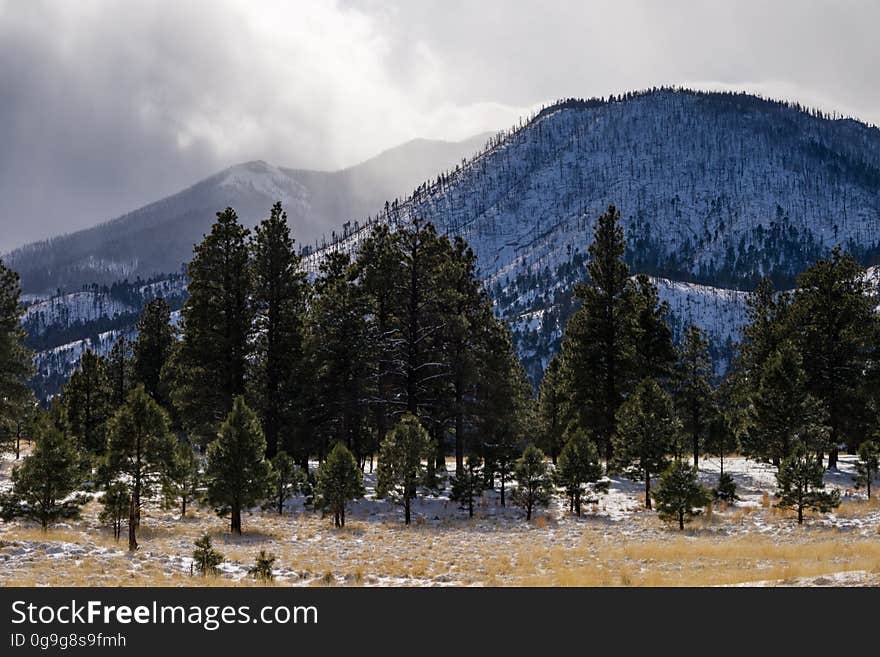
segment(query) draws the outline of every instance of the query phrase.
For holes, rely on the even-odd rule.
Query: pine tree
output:
[[[128,545],[130,552],[138,549],[137,536],[142,506],[145,499],[152,495],[157,487],[163,487],[164,481],[172,470],[175,444],[167,414],[146,392],[141,385],[129,393],[126,403],[115,414],[108,425],[108,446],[105,467],[107,480],[122,482],[127,486],[130,494],[130,506],[128,524]]]
[[[805,385],[805,375],[799,353],[790,342],[785,342],[766,359],[753,402],[753,412],[752,425],[744,445],[749,455],[772,462],[777,465],[790,454],[802,429],[807,412],[809,401]]]
[[[206,473],[208,501],[216,506],[220,515],[230,514],[230,532],[241,535],[242,530],[241,511],[256,504],[264,498],[271,476],[271,465],[265,458],[265,440],[258,417],[246,404],[242,395],[234,399],[232,408],[220,429],[218,438],[209,444],[206,456]]]
[[[81,357],[78,369],[72,374],[62,393],[67,419],[74,437],[84,451],[91,455],[103,455],[106,449],[107,433],[107,423],[112,414],[112,392],[109,379],[106,359],[96,354],[90,350],[86,350]]]
[[[280,451],[271,459],[272,469],[272,475],[270,479],[269,494],[271,505],[266,504],[276,510],[278,515],[282,515],[286,502],[300,491],[306,479],[304,472],[297,465],[294,460],[285,451]]]
[[[186,517],[188,504],[198,499],[198,490],[201,483],[200,460],[192,446],[187,441],[181,441],[176,446],[170,471],[164,479],[166,503],[170,506],[175,506],[179,503],[181,519]]]
[[[177,334],[175,327],[171,323],[171,308],[165,299],[158,297],[149,301],[145,306],[136,324],[137,336],[132,347],[134,379],[143,385],[147,393],[158,403],[164,407],[169,403],[169,392],[161,373],[171,357]]]
[[[608,211],[599,217],[594,229],[594,241],[589,245],[588,282],[577,287],[575,293],[583,306],[569,318],[563,341],[563,350],[574,406],[581,411],[580,427],[590,429],[607,461],[612,457],[612,438],[617,432],[616,414],[626,393],[631,389],[635,363],[635,340],[638,328],[634,287],[629,276],[629,269],[623,259],[625,244],[619,213],[614,206],[609,206]]]
[[[55,520],[78,518],[81,505],[89,499],[85,496],[72,495],[82,483],[78,452],[73,440],[44,418],[38,426],[32,452],[23,458],[21,464],[14,468],[12,474],[12,494],[2,496],[2,517],[7,520],[16,517],[22,517],[39,521],[44,532]]]
[[[480,497],[484,488],[484,480],[482,459],[477,454],[470,454],[467,459],[464,468],[460,474],[456,473],[452,480],[451,493],[451,499],[459,502],[462,508],[466,508],[470,517],[474,516],[474,501]]]
[[[828,259],[821,259],[800,275],[792,306],[793,323],[797,328],[809,392],[825,405],[830,436],[829,468],[837,467],[837,445],[845,440],[852,451],[859,440],[859,426],[864,414],[859,394],[868,351],[867,341],[874,332],[877,320],[864,270],[851,255],[844,253],[837,246]]]
[[[526,509],[526,520],[530,522],[534,508],[540,506],[546,507],[549,503],[553,488],[550,473],[542,451],[534,445],[529,445],[524,451],[522,456],[517,462],[514,473],[517,484],[512,496],[513,503]]]
[[[442,345],[442,358],[449,373],[449,386],[438,396],[445,397],[453,423],[455,442],[456,474],[461,474],[464,469],[464,454],[466,445],[465,428],[476,410],[473,395],[469,394],[476,383],[479,376],[481,338],[484,325],[495,321],[491,303],[476,273],[477,265],[476,256],[461,237],[456,237],[448,257],[443,259],[438,275],[438,310],[443,327],[441,339]]]
[[[334,526],[339,527],[344,527],[346,506],[349,501],[361,498],[365,492],[363,484],[363,475],[353,454],[341,443],[336,443],[325,460],[318,469],[316,479],[316,496],[319,501],[316,506],[330,509],[334,516]]]
[[[25,333],[20,324],[23,313],[23,307],[20,301],[20,290],[18,274],[7,268],[0,259],[0,427],[15,424],[22,405],[27,404],[32,396],[27,385],[28,378],[32,373],[32,354],[24,345]]]
[[[564,386],[563,366],[561,354],[557,353],[550,360],[545,370],[539,387],[537,405],[538,421],[540,425],[540,436],[539,445],[550,457],[553,464],[557,465],[557,459],[564,443],[564,435],[570,410],[567,401],[567,391]]]
[[[433,225],[417,218],[397,233],[402,257],[397,294],[400,305],[396,311],[395,332],[391,340],[395,348],[392,360],[395,366],[395,379],[401,383],[399,393],[407,413],[430,420],[431,410],[437,378],[446,374],[437,353],[442,327],[438,306],[437,274],[444,253],[448,254],[448,240],[439,238]]]
[[[108,357],[106,363],[109,392],[109,407],[114,411],[124,404],[130,391],[133,387],[132,350],[132,343],[123,335],[114,344]]]
[[[195,549],[193,553],[193,567],[204,577],[210,575],[215,575],[219,574],[219,570],[218,566],[223,562],[224,556],[219,552],[213,548],[210,535],[206,534],[195,541]]]
[[[265,550],[260,550],[260,554],[256,557],[254,565],[248,569],[248,574],[263,583],[268,583],[274,581],[275,576],[273,570],[274,564],[277,559],[275,555],[266,553]]]
[[[183,335],[176,371],[178,377],[174,384],[172,400],[190,436],[204,445],[215,437],[217,428],[232,408],[235,397],[244,394],[252,315],[249,299],[251,291],[248,263],[247,230],[240,224],[234,210],[229,208],[219,213],[210,233],[194,248],[194,256],[188,266],[188,298],[182,309]]]
[[[617,420],[619,428],[615,444],[615,464],[618,469],[623,470],[635,481],[645,481],[645,507],[651,510],[651,477],[663,472],[668,464],[668,454],[675,448],[681,431],[680,424],[675,416],[671,399],[655,380],[647,379],[638,385],[634,392],[620,407]]]
[[[718,456],[720,461],[720,471],[718,484],[712,491],[715,500],[731,503],[739,499],[736,494],[736,485],[731,475],[724,471],[724,457],[734,452],[737,448],[737,437],[726,414],[717,408],[708,423],[706,432],[705,453],[711,455]]]
[[[403,274],[399,235],[391,232],[386,224],[377,224],[362,244],[355,263],[356,273],[367,307],[367,338],[370,342],[365,353],[371,357],[371,372],[369,389],[372,395],[370,403],[374,416],[377,444],[381,444],[390,427],[390,418],[395,411],[396,373],[395,359],[398,316],[402,304],[400,299],[401,285]]]
[[[295,251],[286,216],[279,201],[272,208],[270,217],[257,226],[250,246],[255,329],[254,356],[250,387],[266,438],[268,458],[272,459],[281,447],[295,454],[297,437],[294,430],[297,426],[296,417],[302,410],[301,372],[303,365],[303,319],[308,286],[305,274],[300,268],[300,259]]]
[[[595,484],[603,477],[603,471],[595,445],[582,430],[575,430],[569,437],[561,452],[554,475],[556,485],[563,488],[568,496],[570,509],[580,518],[582,510],[582,499],[587,492],[589,484]]]
[[[652,494],[657,507],[659,517],[663,520],[677,522],[680,530],[684,530],[684,525],[701,512],[701,508],[710,503],[711,497],[709,493],[698,481],[696,469],[681,461],[676,459],[661,476],[657,488]]]
[[[835,490],[828,492],[824,491],[823,472],[822,462],[798,443],[789,457],[783,460],[777,473],[778,499],[776,506],[783,508],[790,508],[797,511],[798,524],[803,524],[803,511],[809,509],[826,513],[839,505],[839,492]]]
[[[378,465],[376,493],[378,497],[385,497],[393,499],[403,505],[405,514],[405,524],[409,525],[411,521],[411,501],[416,496],[418,484],[423,480],[425,469],[421,461],[433,457],[434,449],[429,434],[414,415],[405,414],[394,428],[386,437],[381,446]]]
[[[121,482],[114,482],[107,487],[101,498],[102,509],[99,515],[99,521],[104,524],[109,525],[113,531],[114,539],[118,542],[121,535],[122,525],[128,521],[131,502],[131,494],[128,486]]]
[[[328,255],[321,266],[321,276],[315,283],[315,296],[312,303],[307,342],[308,358],[315,380],[311,393],[312,426],[317,427],[321,442],[315,448],[322,458],[331,442],[342,441],[360,459],[367,450],[368,433],[365,426],[369,415],[368,390],[371,375],[369,345],[367,341],[366,306],[365,299],[354,280],[355,271],[350,265],[348,254],[334,253]]]
[[[877,476],[880,469],[880,446],[876,441],[868,440],[861,444],[858,451],[858,460],[856,464],[855,487],[858,488],[865,487],[867,491],[867,495],[869,500],[871,499],[871,490],[872,482]]]
[[[669,310],[668,303],[660,301],[657,287],[645,274],[638,274],[635,279],[636,289],[635,303],[637,315],[637,331],[634,344],[634,380],[640,381],[646,378],[653,378],[662,381],[672,377],[676,361],[676,354],[668,318]]]
[[[489,488],[494,488],[496,475],[500,481],[500,506],[506,505],[506,485],[512,475],[515,464],[520,455],[525,436],[537,433],[531,388],[521,362],[516,354],[508,328],[496,320],[483,326],[484,334],[481,339],[479,380],[476,388],[477,410],[474,424],[476,433],[482,440],[475,451],[482,453],[485,462],[484,473]]]
[[[676,380],[676,400],[684,430],[691,438],[693,461],[693,468],[699,469],[699,457],[702,451],[708,424],[714,412],[712,407],[713,395],[711,380],[714,373],[711,358],[709,354],[709,343],[702,330],[691,324],[686,331],[679,355]]]
[[[21,458],[21,451],[22,441],[34,433],[41,415],[40,409],[32,393],[28,395],[21,396],[14,400],[7,401],[6,406],[8,416],[0,421],[0,452],[7,451],[12,453],[16,461]]]

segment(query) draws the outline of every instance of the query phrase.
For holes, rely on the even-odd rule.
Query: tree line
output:
[[[723,381],[716,381],[705,335],[692,325],[679,346],[673,343],[665,305],[648,276],[633,276],[623,259],[625,244],[619,213],[613,206],[597,220],[588,253],[588,277],[575,291],[580,306],[567,324],[560,352],[550,361],[535,401],[504,324],[494,317],[491,303],[478,278],[474,255],[461,238],[449,239],[419,219],[404,227],[374,226],[355,254],[328,253],[314,281],[303,273],[282,207],[278,203],[251,235],[228,207],[197,246],[188,268],[189,292],[178,328],[165,299],[150,300],[140,317],[135,341],[120,340],[107,358],[89,352],[47,413],[34,408],[22,383],[28,372],[15,275],[4,268],[3,413],[35,438],[34,450],[13,473],[13,491],[0,501],[4,517],[29,516],[47,524],[76,514],[88,486],[102,490],[102,518],[118,537],[125,525],[134,550],[144,502],[156,498],[181,509],[205,501],[230,520],[230,531],[242,532],[242,511],[261,504],[280,513],[297,492],[344,526],[347,502],[364,495],[363,474],[378,454],[377,495],[400,502],[407,524],[418,491],[442,487],[447,453],[456,458],[450,493],[471,515],[482,490],[498,488],[502,506],[509,500],[525,509],[527,519],[561,489],[573,514],[608,489],[607,473],[622,473],[645,484],[645,505],[681,526],[712,499],[735,501],[735,484],[724,468],[724,456],[737,451],[778,466],[778,504],[798,511],[834,508],[837,495],[823,490],[824,459],[834,468],[840,444],[860,454],[856,484],[869,487],[878,470],[878,322],[864,270],[839,248],[803,273],[793,293],[776,293],[765,279],[748,298],[749,319],[735,363]],[[697,480],[697,467],[705,454],[721,457],[718,486],[707,492]]]

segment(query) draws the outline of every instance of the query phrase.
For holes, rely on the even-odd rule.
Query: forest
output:
[[[614,205],[596,219],[586,254],[587,277],[573,288],[576,306],[535,395],[517,356],[507,324],[495,316],[491,299],[476,274],[476,257],[463,239],[439,235],[432,224],[418,219],[394,227],[376,224],[355,253],[328,252],[313,277],[306,274],[280,202],[252,232],[240,225],[233,208],[226,208],[193,252],[180,328],[172,324],[170,304],[160,296],[145,303],[133,341],[122,337],[107,358],[86,352],[77,370],[45,410],[26,385],[31,372],[16,273],[0,266],[0,446],[15,459],[10,488],[0,496],[2,519],[35,521],[43,529],[78,517],[84,505],[97,500],[103,525],[136,552],[142,527],[155,505],[178,509],[180,520],[203,506],[224,517],[233,536],[253,530],[242,519],[258,506],[282,515],[293,498],[344,528],[349,505],[365,496],[365,475],[375,477],[374,496],[401,506],[400,521],[409,526],[415,500],[445,490],[466,517],[473,517],[486,490],[496,491],[499,506],[517,508],[528,523],[555,498],[576,518],[589,513],[608,490],[610,477],[624,477],[642,486],[642,505],[678,531],[716,505],[736,504],[737,484],[723,466],[734,454],[773,468],[776,482],[773,504],[799,523],[841,505],[840,490],[826,489],[823,476],[837,468],[841,451],[856,456],[853,486],[870,494],[880,459],[880,331],[876,293],[858,262],[838,246],[799,274],[795,290],[780,293],[764,278],[747,297],[748,321],[731,366],[722,378],[714,372],[707,337],[694,325],[676,343],[656,287],[646,275],[633,275],[624,258],[626,243],[620,215]],[[214,572],[218,557],[207,535],[199,539],[194,558],[200,572]],[[702,459],[720,459],[721,469],[711,487],[698,478]],[[262,551],[254,567],[254,578],[271,576],[271,557]]]

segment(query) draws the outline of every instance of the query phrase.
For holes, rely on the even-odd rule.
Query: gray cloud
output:
[[[177,190],[225,166],[249,159],[263,159],[283,165],[322,168],[346,166],[413,137],[460,139],[484,130],[504,128],[542,103],[559,97],[600,95],[663,84],[746,89],[797,100],[880,123],[880,87],[876,83],[880,52],[872,31],[880,18],[880,4],[867,0],[809,2],[598,0],[592,2],[347,0],[158,2],[160,3],[0,1],[0,252],[27,241],[95,224]]]

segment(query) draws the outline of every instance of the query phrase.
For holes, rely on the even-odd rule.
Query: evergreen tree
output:
[[[874,332],[877,320],[864,270],[851,255],[844,253],[837,246],[828,259],[821,259],[799,276],[792,308],[794,323],[798,330],[800,351],[803,357],[808,391],[825,405],[830,436],[829,468],[837,467],[837,445],[845,440],[853,452],[859,441],[859,424],[864,414],[859,394],[868,352],[867,341]]]
[[[101,455],[105,453],[107,438],[107,423],[112,414],[112,395],[106,359],[96,354],[90,350],[86,350],[81,357],[78,369],[73,373],[62,391],[67,420],[74,437],[81,448],[91,455]]]
[[[479,377],[481,339],[486,324],[496,321],[492,313],[492,306],[476,273],[477,263],[475,254],[461,237],[456,237],[448,258],[444,258],[439,271],[438,292],[439,300],[438,307],[443,327],[442,338],[442,358],[449,372],[449,386],[445,396],[453,422],[455,441],[456,475],[464,472],[464,453],[466,444],[465,429],[475,411],[474,396],[470,394]]]
[[[171,323],[171,308],[165,299],[158,297],[149,301],[145,306],[136,324],[137,336],[132,349],[133,355],[133,370],[135,380],[143,385],[147,393],[158,403],[164,407],[168,405],[168,392],[162,373],[171,356],[176,339],[176,329]]]
[[[138,549],[137,536],[144,499],[152,495],[156,488],[165,486],[165,480],[172,470],[175,444],[167,414],[145,391],[142,385],[130,392],[127,402],[115,413],[108,427],[108,448],[105,466],[108,480],[125,483],[131,497],[128,522],[128,545],[130,552]]]
[[[580,517],[582,509],[582,500],[590,484],[595,484],[604,476],[597,449],[593,443],[582,430],[575,430],[563,447],[555,473],[555,483],[564,489],[569,499],[570,510]]]
[[[359,459],[368,450],[366,425],[369,413],[370,359],[366,320],[367,308],[364,298],[354,279],[355,272],[351,266],[347,254],[333,253],[328,255],[321,266],[321,276],[315,283],[315,296],[312,304],[308,336],[308,357],[316,382],[311,391],[312,425],[317,427],[320,440],[316,450],[322,458],[331,442],[342,441]]]
[[[6,408],[8,412],[8,416],[0,421],[0,452],[7,451],[13,454],[16,461],[20,459],[21,453],[22,440],[32,436],[36,429],[41,412],[32,393],[31,394],[19,397],[6,403]]]
[[[198,499],[198,490],[201,483],[200,462],[199,458],[192,446],[188,442],[182,441],[176,445],[170,470],[164,480],[166,500],[169,506],[176,506],[179,501],[181,518],[186,517],[188,504]]]
[[[99,521],[104,524],[109,525],[113,532],[114,538],[118,543],[124,523],[128,521],[131,502],[131,494],[128,486],[121,482],[114,482],[109,485],[101,498],[102,509],[99,515]]]
[[[553,489],[551,477],[542,451],[534,445],[529,445],[517,462],[514,473],[517,484],[512,496],[513,502],[526,510],[526,520],[530,522],[535,506],[548,506]]]
[[[44,420],[38,426],[32,452],[23,458],[21,463],[12,470],[12,494],[2,496],[2,517],[7,520],[16,517],[22,517],[39,521],[44,532],[49,524],[57,520],[79,517],[80,506],[89,498],[73,494],[81,483],[81,473],[77,448],[71,439],[51,423]]]
[[[303,366],[303,319],[308,288],[305,274],[300,268],[300,259],[295,251],[286,216],[279,201],[272,208],[270,217],[257,226],[250,247],[252,258],[251,266],[256,337],[254,344],[253,371],[251,377],[251,390],[266,438],[268,458],[272,458],[282,447],[295,453],[297,415],[302,412],[302,395],[300,374]]]
[[[557,459],[564,443],[564,436],[569,410],[567,402],[567,392],[564,386],[563,365],[561,361],[562,357],[557,353],[550,360],[545,370],[539,387],[537,405],[538,421],[540,425],[540,436],[539,445],[550,457],[553,464],[557,465]]]
[[[680,530],[684,530],[684,525],[701,512],[701,508],[707,505],[711,500],[710,494],[698,481],[696,468],[691,467],[685,462],[677,460],[662,474],[656,490],[652,494],[657,506],[659,517],[663,520],[677,522]]]
[[[638,385],[634,392],[620,407],[617,420],[619,427],[615,445],[615,464],[618,469],[623,470],[635,481],[645,481],[645,507],[651,510],[651,477],[663,472],[668,464],[668,455],[677,443],[680,433],[680,425],[674,414],[671,397],[653,380],[647,379]]]
[[[577,287],[575,293],[583,306],[570,317],[563,341],[564,359],[567,367],[574,407],[581,410],[580,426],[590,429],[606,459],[610,460],[612,453],[612,438],[617,432],[616,414],[626,393],[631,389],[635,362],[635,340],[638,330],[634,287],[629,276],[629,269],[623,259],[625,244],[619,213],[614,206],[609,206],[608,211],[599,217],[594,229],[594,239],[589,247],[588,282]]]
[[[386,224],[377,224],[362,244],[355,264],[356,272],[367,307],[367,337],[370,343],[364,355],[370,355],[371,371],[369,390],[372,396],[370,401],[374,416],[377,444],[381,444],[390,427],[390,418],[395,411],[396,377],[395,355],[398,332],[398,315],[402,306],[400,295],[403,274],[399,235],[392,233]]]
[[[224,556],[219,552],[213,548],[210,535],[206,534],[195,541],[195,549],[193,553],[193,567],[204,577],[210,575],[215,575],[219,574],[218,566],[223,562]]]
[[[777,473],[778,498],[777,507],[797,510],[798,524],[803,524],[803,511],[809,509],[825,513],[839,506],[839,494],[836,490],[829,492],[824,491],[823,468],[818,458],[808,452],[802,445],[798,444],[789,456],[783,460]]]
[[[433,225],[417,218],[397,234],[402,258],[397,294],[399,300],[392,343],[395,347],[392,361],[395,367],[395,379],[400,382],[400,395],[406,412],[422,419],[431,420],[431,412],[438,378],[448,374],[439,358],[438,349],[442,328],[438,305],[437,272],[442,263],[444,254],[448,256],[448,240],[438,237]]]
[[[272,554],[267,554],[264,550],[260,550],[260,554],[256,557],[254,565],[248,569],[248,574],[252,576],[257,580],[263,583],[268,583],[274,581],[275,576],[273,570],[274,564],[277,558]]]
[[[269,496],[271,503],[270,507],[277,511],[278,515],[282,515],[286,502],[300,491],[306,479],[305,475],[292,458],[285,451],[280,451],[271,459],[272,469],[272,475],[270,479]]]
[[[220,515],[230,514],[230,531],[240,535],[242,531],[241,511],[256,504],[264,498],[271,476],[271,464],[265,459],[266,445],[258,417],[246,404],[242,395],[234,399],[232,408],[220,429],[218,438],[209,444],[206,456],[206,466],[207,494],[209,502],[215,505]]]
[[[113,346],[106,362],[109,391],[109,407],[114,411],[124,404],[133,386],[132,353],[132,343],[122,335]]]
[[[469,517],[473,517],[475,500],[480,497],[484,488],[484,480],[482,459],[477,454],[472,454],[467,457],[465,467],[460,474],[456,473],[452,480],[451,493],[451,499],[459,502],[461,507],[468,510]]]
[[[635,380],[640,381],[646,378],[653,378],[661,381],[672,377],[676,361],[676,354],[668,318],[669,308],[667,302],[660,302],[658,288],[645,274],[638,274],[636,278],[636,295],[635,300],[637,316],[637,332],[634,344],[634,356]]]
[[[481,452],[485,462],[484,471],[488,487],[494,488],[496,474],[500,480],[500,506],[506,505],[506,484],[509,480],[516,462],[520,455],[524,436],[537,434],[531,386],[513,346],[509,331],[506,326],[496,321],[484,325],[485,335],[481,338],[480,365],[479,378],[476,391],[477,411],[474,424],[476,433],[482,440],[476,451]]]
[[[867,495],[869,500],[871,499],[871,490],[872,482],[877,476],[880,469],[880,446],[876,441],[869,440],[862,443],[859,448],[858,453],[858,460],[856,464],[855,487],[858,488],[865,487],[867,491]]]
[[[676,401],[679,408],[679,416],[683,422],[683,429],[691,438],[693,461],[693,468],[698,469],[700,455],[704,445],[707,426],[713,414],[712,404],[713,398],[711,380],[714,372],[709,351],[709,343],[702,330],[691,324],[685,334],[679,356],[676,380]]]
[[[790,454],[798,439],[803,442],[804,434],[817,410],[815,403],[808,395],[805,384],[805,375],[799,353],[790,342],[784,342],[765,362],[753,403],[752,425],[744,445],[749,455],[769,461],[777,465]]]
[[[183,335],[172,399],[190,436],[204,445],[215,437],[217,428],[232,408],[235,397],[244,394],[252,314],[249,302],[250,286],[247,240],[249,231],[240,224],[234,210],[228,208],[219,213],[210,233],[194,248],[194,256],[188,266],[188,298],[182,309]]]
[[[728,416],[717,408],[708,423],[706,432],[705,453],[720,457],[720,472],[717,487],[712,489],[714,499],[720,501],[733,502],[739,499],[736,494],[736,485],[731,475],[724,471],[724,457],[734,452],[737,448],[737,437],[732,427]]]
[[[32,396],[26,381],[33,372],[31,352],[24,345],[25,333],[21,326],[21,320],[24,310],[20,300],[21,293],[18,274],[7,268],[0,259],[0,427],[14,425],[22,406],[28,403]]]
[[[363,475],[353,454],[341,443],[336,443],[326,459],[318,469],[316,479],[316,496],[319,501],[316,506],[328,508],[333,512],[335,527],[344,527],[346,506],[347,502],[361,498],[365,492],[363,484]]]
[[[405,514],[405,524],[411,524],[411,501],[416,495],[418,485],[423,479],[425,469],[421,461],[433,457],[434,449],[429,434],[414,415],[405,414],[391,432],[387,435],[380,448],[376,493],[378,497],[390,497],[403,505]]]

